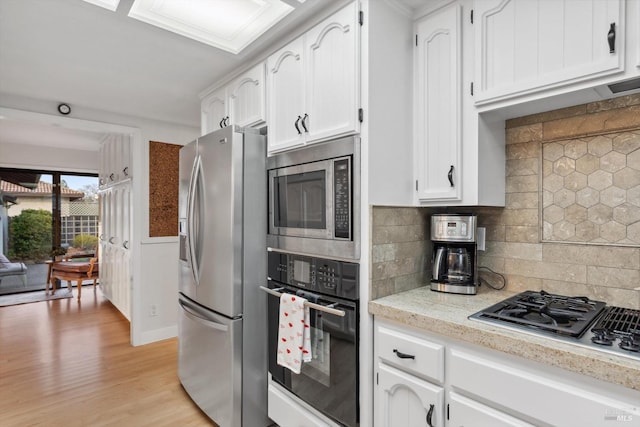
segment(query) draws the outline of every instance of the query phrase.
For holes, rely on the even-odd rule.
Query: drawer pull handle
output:
[[[433,413],[434,409],[434,404],[430,404],[430,407],[426,417],[426,420],[429,427],[433,427],[432,420]]]
[[[396,349],[393,350],[393,351],[396,355],[398,357],[402,359],[411,359],[415,360],[415,356],[414,355],[406,354],[401,352]]]

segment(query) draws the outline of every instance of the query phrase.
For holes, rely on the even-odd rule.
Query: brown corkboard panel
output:
[[[178,236],[178,202],[179,180],[179,151],[183,146],[163,142],[149,141],[149,237]]]

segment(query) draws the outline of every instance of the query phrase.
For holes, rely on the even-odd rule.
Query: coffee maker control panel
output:
[[[461,242],[467,242],[472,243],[476,241],[476,215],[433,214],[431,220],[431,241],[438,241]]]

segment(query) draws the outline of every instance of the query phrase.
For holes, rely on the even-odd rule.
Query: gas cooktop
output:
[[[640,310],[609,306],[604,302],[592,300],[586,297],[557,295],[542,291],[525,291],[469,316],[470,319],[478,320],[509,328],[564,341],[618,355],[640,360]]]

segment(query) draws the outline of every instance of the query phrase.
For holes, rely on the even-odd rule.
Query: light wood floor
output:
[[[177,339],[172,339],[133,348],[129,343],[129,322],[97,291],[87,287],[80,303],[74,298],[4,307],[0,307],[0,425],[4,427],[48,426],[55,427],[116,426],[120,427],[157,426],[216,426],[192,402],[182,388],[177,377]]]

